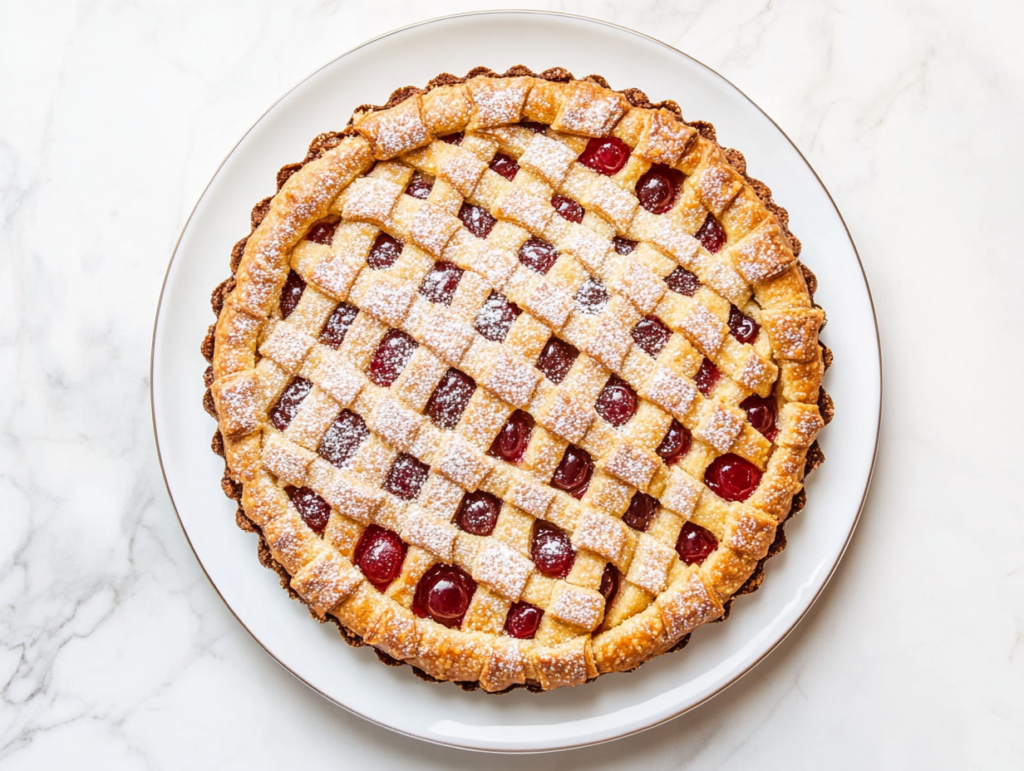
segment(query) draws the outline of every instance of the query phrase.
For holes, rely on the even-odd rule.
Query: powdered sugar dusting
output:
[[[485,584],[504,597],[513,601],[518,600],[533,569],[531,562],[499,541],[489,540],[480,551],[474,563],[472,573],[473,578]]]
[[[696,303],[681,325],[683,331],[707,356],[714,356],[720,348],[724,339],[724,325],[722,321],[703,305]]]
[[[588,550],[598,554],[616,565],[622,565],[628,544],[626,525],[619,520],[592,509],[585,508],[572,536],[572,543],[575,548]]]
[[[561,589],[553,603],[548,607],[548,612],[555,617],[565,622],[590,632],[597,627],[604,615],[604,598],[599,592],[574,586],[570,584],[562,584]]]

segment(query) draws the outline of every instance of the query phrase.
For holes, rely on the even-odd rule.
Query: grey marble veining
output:
[[[192,555],[166,495],[152,438],[148,374],[152,322],[167,260],[191,207],[224,154],[264,108],[309,71],[360,41],[415,20],[498,4],[451,1],[132,4],[110,2],[0,5],[0,749],[2,768],[324,767],[515,768],[524,759],[471,756],[398,737],[336,709],[296,681],[263,652],[225,608]],[[852,231],[871,282],[881,326],[886,383],[883,435],[874,485],[855,541],[824,597],[786,642],[746,678],[707,705],[658,729],[607,746],[527,761],[537,767],[747,768],[751,767],[1014,768],[1024,754],[1024,532],[1019,490],[1024,422],[1016,402],[1023,371],[1017,308],[1024,269],[1016,251],[1024,84],[1020,4],[932,2],[611,2],[524,2],[524,6],[596,15],[662,38],[720,71],[754,99],[793,138],[828,185]]]

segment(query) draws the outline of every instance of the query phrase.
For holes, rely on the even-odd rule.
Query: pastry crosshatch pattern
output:
[[[305,161],[281,169],[278,193],[253,209],[253,232],[234,248],[231,277],[213,293],[218,318],[202,348],[208,359],[206,407],[219,421],[213,448],[226,459],[224,491],[239,502],[238,523],[260,535],[260,557],[319,620],[333,620],[349,642],[372,645],[385,663],[410,663],[419,675],[497,692],[522,685],[536,691],[584,683],[606,672],[627,670],[685,643],[693,629],[724,617],[734,596],[757,588],[765,559],[784,546],[781,524],[803,505],[804,473],[824,460],[814,440],[833,409],[820,384],[830,355],[817,339],[825,314],[813,301],[814,276],[798,262],[799,245],[765,185],[746,177],[742,155],[719,148],[711,125],[685,122],[673,101],[654,105],[637,89],[615,92],[597,75],[579,81],[560,68],[537,75],[519,66],[501,76],[484,69],[397,91],[385,107],[359,107],[346,131],[317,136]]]

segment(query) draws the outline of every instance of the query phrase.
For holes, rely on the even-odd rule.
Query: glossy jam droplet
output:
[[[487,339],[497,342],[503,341],[512,325],[521,313],[520,309],[506,297],[496,291],[492,291],[479,311],[474,323],[475,329]]]
[[[678,267],[664,279],[669,289],[680,294],[692,297],[701,285],[699,278],[693,273],[680,266]]]
[[[334,235],[340,219],[337,215],[332,215],[316,222],[311,226],[305,237],[306,240],[323,245],[331,245]]]
[[[628,509],[623,517],[623,521],[632,528],[642,532],[646,531],[654,517],[657,507],[657,501],[653,496],[638,492],[632,498]]]
[[[579,352],[574,346],[556,337],[551,337],[537,360],[537,367],[548,379],[557,384],[563,380],[578,356]]]
[[[655,164],[638,180],[635,190],[641,206],[652,213],[657,214],[662,214],[670,210],[674,204],[683,181],[683,173],[662,164]]]
[[[556,469],[551,481],[552,486],[565,491],[577,499],[581,499],[587,490],[593,471],[594,465],[590,455],[584,450],[574,445],[569,445],[566,450],[560,463]]]
[[[367,263],[370,268],[377,270],[385,269],[391,266],[399,257],[403,249],[403,244],[387,234],[382,233],[375,239],[367,258]]]
[[[557,213],[563,218],[571,222],[578,223],[582,222],[584,215],[584,208],[577,202],[564,196],[556,194],[552,197],[551,202]]]
[[[507,615],[504,627],[505,634],[516,639],[532,639],[538,630],[544,611],[538,607],[526,602],[515,602],[511,607]]]
[[[613,564],[608,563],[603,573],[599,589],[600,593],[604,596],[606,612],[610,608],[616,597],[619,591],[621,582],[621,574]]]
[[[613,374],[598,397],[595,408],[599,415],[612,425],[618,427],[628,422],[636,412],[638,404],[637,395],[634,389],[627,383],[616,375]]]
[[[461,624],[476,588],[476,583],[463,569],[452,565],[438,564],[429,569],[420,580],[416,590],[412,610],[418,617],[429,617],[448,628],[458,628]]]
[[[705,397],[708,397],[719,380],[721,375],[716,366],[709,359],[704,358],[700,367],[695,376],[695,382],[698,389]]]
[[[295,309],[299,303],[307,283],[294,271],[290,271],[282,290],[279,303],[282,318],[287,318]]]
[[[617,137],[591,138],[585,149],[578,159],[581,164],[600,174],[608,176],[615,174],[625,165],[630,155],[630,147]]]
[[[687,453],[691,445],[691,432],[674,418],[662,441],[655,451],[667,465],[672,465]]]
[[[395,532],[382,528],[375,524],[371,524],[363,532],[354,552],[354,561],[370,583],[383,592],[391,582],[400,575],[407,547]]]
[[[433,180],[418,172],[415,172],[405,191],[405,194],[417,199],[424,200],[428,198],[434,184]]]
[[[437,427],[444,429],[453,429],[458,423],[476,387],[475,383],[472,378],[457,369],[449,368],[431,395],[426,408],[426,414]]]
[[[532,235],[522,246],[518,253],[518,259],[524,265],[542,275],[546,274],[556,262],[558,257],[558,253],[553,244]]]
[[[589,276],[580,286],[575,296],[577,310],[588,315],[597,315],[603,311],[610,299],[605,284],[600,280]]]
[[[306,525],[318,535],[322,536],[330,518],[330,504],[310,488],[306,487],[297,488],[289,485],[284,489]]]
[[[496,219],[485,209],[464,202],[459,212],[458,216],[468,230],[475,236],[482,239],[487,238],[496,223]]]
[[[569,574],[575,559],[575,551],[571,545],[570,539],[562,530],[547,522],[539,519],[534,522],[531,549],[531,556],[537,568],[543,575],[553,578],[563,578]]]
[[[429,273],[425,276],[419,290],[420,294],[432,302],[445,305],[450,305],[454,296],[464,271],[450,262],[437,262]]]
[[[750,462],[732,453],[728,453],[717,458],[709,465],[704,475],[704,481],[708,488],[717,495],[725,500],[741,502],[749,498],[759,484],[761,477],[761,471]]]
[[[441,141],[451,145],[461,145],[464,138],[464,132],[458,132],[440,137]]]
[[[493,442],[488,454],[494,457],[498,457],[510,463],[518,463],[524,457],[534,424],[533,418],[523,410],[516,410],[509,418]]]
[[[548,127],[547,125],[537,122],[529,121],[523,121],[519,123],[519,127],[525,128],[535,133],[544,133]]]
[[[455,519],[455,524],[463,531],[476,536],[489,536],[494,530],[501,507],[501,502],[496,496],[480,490],[464,495]]]
[[[754,320],[741,312],[736,306],[732,306],[730,312],[728,324],[731,333],[740,343],[753,343],[757,337],[760,327]]]
[[[643,318],[633,329],[631,334],[637,345],[652,357],[656,357],[667,343],[671,335],[671,330],[657,317],[649,315]]]
[[[766,398],[753,394],[740,403],[739,407],[745,411],[752,426],[768,439],[774,441],[778,434],[777,422],[777,403],[773,395]]]
[[[623,255],[627,255],[633,252],[638,244],[638,242],[630,240],[620,236],[615,236],[613,239],[613,247],[618,254]]]
[[[676,550],[682,560],[688,565],[701,564],[717,549],[718,542],[714,535],[707,529],[688,521],[684,524],[677,542]]]
[[[312,388],[312,383],[308,380],[299,377],[292,380],[285,389],[275,406],[271,409],[269,416],[275,427],[282,431],[288,427],[306,396]]]
[[[502,153],[497,153],[489,165],[490,169],[510,181],[513,181],[519,169],[519,165],[517,161],[511,157]]]
[[[323,436],[317,450],[318,454],[333,465],[340,468],[345,466],[355,453],[364,440],[368,437],[369,431],[364,421],[358,414],[345,410],[338,417]]]
[[[724,230],[713,214],[709,213],[701,227],[694,236],[709,252],[716,253],[720,251],[726,240],[726,235]]]
[[[370,379],[378,386],[387,387],[392,384],[401,372],[419,344],[407,334],[399,330],[391,329],[384,337],[375,351],[371,361],[370,370]]]
[[[343,301],[337,306],[323,326],[318,340],[324,344],[336,349],[342,344],[349,328],[358,314],[358,308]]]
[[[403,500],[411,500],[417,497],[427,477],[429,467],[411,455],[403,453],[397,457],[390,470],[384,485],[385,489]]]

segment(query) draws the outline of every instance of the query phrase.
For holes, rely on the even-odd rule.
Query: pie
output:
[[[251,234],[234,247],[231,276],[212,295],[217,319],[206,340],[206,408],[219,422],[212,448],[225,459],[224,491],[239,503],[238,523],[259,535],[260,557],[318,620],[333,620],[350,643],[371,645],[386,664],[409,663],[421,677],[497,692],[523,686],[535,691],[585,683],[606,672],[625,671],[686,643],[693,629],[726,616],[733,597],[758,588],[765,559],[785,545],[780,525],[804,504],[803,475],[824,459],[814,440],[833,410],[820,385],[830,355],[817,339],[825,314],[813,301],[814,276],[797,261],[800,246],[766,186],[746,176],[743,155],[719,147],[711,124],[684,121],[675,102],[652,103],[639,90],[613,91],[599,75],[577,80],[562,68],[535,74],[519,66],[501,76],[483,68],[396,91],[384,107],[361,106],[345,130],[317,136],[303,162],[280,170],[277,194],[255,206]]]

